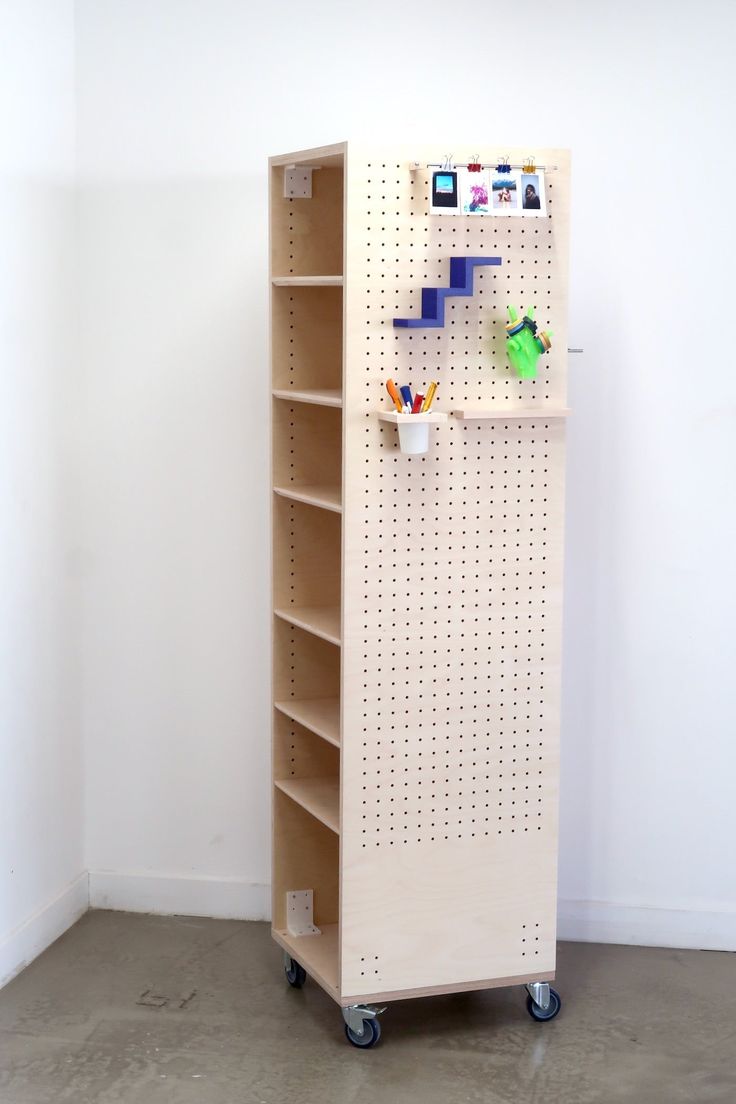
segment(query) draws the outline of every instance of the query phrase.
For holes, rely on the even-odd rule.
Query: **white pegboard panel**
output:
[[[429,216],[429,173],[409,170],[409,155],[360,155],[350,147],[348,162],[345,339],[343,557],[342,996],[443,987],[554,970],[564,458],[564,421],[542,414],[564,406],[566,397],[568,161],[564,151],[537,151],[539,161],[560,166],[547,180],[548,219]],[[440,385],[433,409],[540,407],[540,419],[473,422],[453,418],[433,429],[429,453],[414,458],[398,452],[396,429],[374,415],[389,406],[384,383],[389,376],[417,392],[436,379]],[[447,299],[444,328],[395,329],[392,318],[420,315],[421,287],[449,284],[449,258],[461,255],[502,257],[502,266],[475,269],[473,297]],[[535,307],[538,324],[554,332],[552,353],[540,359],[537,381],[518,381],[505,358],[506,306]],[[483,161],[498,159],[500,151],[486,151]]]

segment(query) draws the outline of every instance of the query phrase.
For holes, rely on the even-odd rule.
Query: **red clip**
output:
[[[479,157],[478,155],[474,155],[474,159],[469,161],[467,165],[467,169],[469,173],[480,173],[482,168]]]

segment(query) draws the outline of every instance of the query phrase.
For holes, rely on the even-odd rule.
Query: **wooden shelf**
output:
[[[341,490],[339,486],[321,485],[294,485],[292,486],[274,486],[274,492],[286,498],[302,502],[338,513],[342,513],[341,498]]]
[[[336,747],[340,747],[340,703],[339,698],[316,698],[309,699],[278,701],[274,703],[276,708],[285,715]]]
[[[275,780],[275,786],[332,831],[339,834],[339,779],[335,778],[293,778],[285,780]]]
[[[327,278],[310,278],[310,283],[304,284],[305,277],[291,276],[291,284],[275,283],[272,288],[272,389],[281,397],[293,398],[294,391],[303,394],[307,407],[336,406],[339,410],[343,376],[343,284],[324,283]],[[331,401],[309,401],[324,394]],[[309,289],[300,292],[300,286]]]
[[[342,440],[342,417],[340,408],[321,404],[280,402],[273,402],[272,468],[273,484],[279,488],[318,487],[340,484],[342,464],[341,448]]]
[[[317,275],[315,276],[286,276],[272,277],[272,284],[275,286],[298,287],[310,287],[343,286],[343,275]]]
[[[272,393],[274,398],[295,402],[299,402],[323,406],[342,407],[342,394],[339,389],[315,388],[298,390],[282,389],[274,389]]]
[[[340,646],[341,640],[340,609],[336,606],[323,606],[313,607],[296,606],[275,608],[274,612],[276,616],[323,639]]]
[[[464,420],[511,420],[526,419],[549,420],[559,418],[566,418],[570,413],[570,409],[565,407],[533,408],[524,407],[514,408],[466,408],[452,411],[455,417]]]
[[[274,699],[279,702],[302,701],[309,699],[340,699],[340,649],[330,642],[303,629],[294,627],[281,617],[274,617]]]
[[[292,936],[287,930],[272,929],[273,938],[306,970],[307,974],[319,984],[335,999],[339,999],[338,990],[338,924],[320,924],[321,935]]]

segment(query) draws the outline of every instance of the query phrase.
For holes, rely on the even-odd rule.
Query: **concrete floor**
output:
[[[338,1007],[312,982],[300,991],[290,989],[283,976],[281,958],[264,924],[91,912],[0,993],[0,1104],[191,1104],[349,1104],[376,1101],[388,1104],[582,1104],[736,1103],[736,954],[561,943],[556,986],[563,996],[563,1010],[553,1023],[537,1024],[525,1014],[522,990],[502,990],[395,1003],[383,1014],[383,1038],[376,1050],[359,1051],[346,1044]]]

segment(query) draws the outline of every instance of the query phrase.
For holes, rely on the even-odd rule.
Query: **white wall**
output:
[[[78,521],[74,492],[75,344],[77,330],[74,255],[74,24],[72,3],[55,0],[4,0],[0,5],[0,398],[0,798],[0,984],[53,939],[87,907],[87,887],[83,851],[79,591],[75,565],[75,527]]]
[[[78,7],[79,155],[81,178],[81,279],[87,406],[84,658],[88,847],[93,902],[259,915],[267,876],[267,748],[266,155],[349,137],[436,141],[438,153],[469,154],[479,142],[570,146],[575,154],[571,342],[586,353],[572,359],[561,876],[561,933],[596,938],[736,947],[736,869],[731,859],[735,697],[731,673],[734,419],[736,391],[725,334],[730,306],[734,158],[724,114],[735,93],[730,53],[735,7],[725,2],[576,3],[527,0],[515,25],[489,8],[479,17],[437,2],[352,5],[337,0],[256,5],[228,0],[80,0]]]

